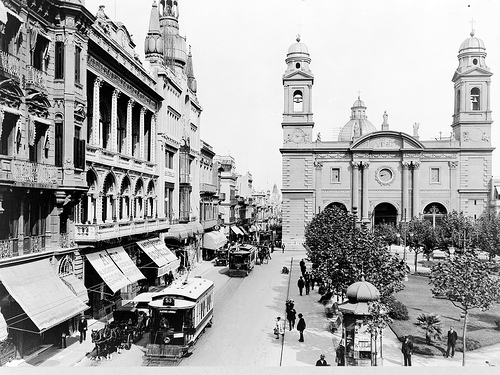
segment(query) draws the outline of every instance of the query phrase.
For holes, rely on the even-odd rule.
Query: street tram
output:
[[[257,255],[257,249],[255,246],[248,244],[243,244],[229,250],[229,270],[228,272],[229,276],[247,276],[254,267],[256,263]]]
[[[212,324],[213,314],[214,282],[198,277],[179,279],[153,297],[149,305],[151,313],[151,324],[150,339],[146,349],[146,357],[153,358],[178,359],[185,355],[207,326]]]

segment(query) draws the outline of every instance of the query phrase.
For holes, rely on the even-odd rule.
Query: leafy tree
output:
[[[418,265],[418,254],[422,253],[426,254],[430,253],[437,244],[437,241],[434,229],[429,221],[425,220],[421,220],[415,217],[408,223],[407,234],[407,245],[409,246],[410,250],[415,252],[414,269],[416,274]]]
[[[387,306],[380,301],[373,301],[368,303],[368,308],[369,316],[364,318],[364,323],[371,335],[374,340],[375,346],[375,351],[378,352],[382,347],[382,336],[383,330],[394,321],[389,317],[388,312]],[[372,357],[372,365],[377,366],[377,356]],[[377,344],[380,338],[380,346],[381,347],[377,348]]]
[[[425,330],[426,334],[426,344],[430,344],[433,338],[436,339],[440,339],[442,334],[441,319],[439,315],[433,314],[423,314],[418,315],[416,324]]]
[[[391,254],[381,239],[364,229],[356,228],[355,223],[355,216],[336,207],[329,207],[315,217],[307,226],[305,234],[308,259],[315,265],[314,276],[319,277],[326,285],[328,289],[335,291],[337,295],[344,295],[348,286],[361,279],[363,273],[367,281],[377,287],[382,297],[396,293],[404,288],[403,281],[408,271],[406,265],[399,259]]]
[[[500,216],[495,212],[487,212],[482,215],[477,222],[477,233],[475,239],[475,246],[479,249],[488,253],[489,255],[489,259],[492,260],[496,255],[500,255]]]
[[[432,267],[430,277],[431,290],[434,295],[444,296],[456,307],[462,310],[464,316],[463,333],[463,354],[462,365],[465,366],[466,350],[466,337],[468,317],[471,309],[479,308],[484,311],[488,310],[494,303],[500,301],[500,281],[489,274],[495,263],[490,262],[484,262],[480,260],[474,251],[469,250],[461,254],[458,254],[445,260]]]
[[[442,221],[436,229],[437,246],[444,251],[448,251],[450,247],[455,247],[461,254],[466,249],[471,249],[477,236],[476,233],[477,232],[475,223],[473,217],[466,216],[461,212],[453,211],[443,217]]]
[[[392,244],[396,244],[398,240],[398,235],[397,237],[398,232],[394,224],[388,223],[383,223],[375,226],[374,231],[375,235],[381,238],[385,244],[386,243],[389,248]]]

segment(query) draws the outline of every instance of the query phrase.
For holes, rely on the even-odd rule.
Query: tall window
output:
[[[479,88],[475,87],[473,89],[472,87],[470,94],[471,106],[471,110],[475,111],[476,110],[480,110],[480,92]]]
[[[173,161],[174,153],[168,150],[165,150],[165,168],[172,169],[174,168],[173,163]]]
[[[64,43],[62,42],[56,42],[55,45],[55,75],[54,79],[63,79],[64,77]]]
[[[294,112],[299,112],[303,111],[303,98],[302,93],[300,90],[296,90],[293,95],[293,108]]]
[[[433,183],[439,183],[440,181],[440,169],[438,168],[431,168],[430,171],[430,182]]]
[[[460,97],[461,91],[459,90],[457,90],[456,99],[456,111],[457,113],[460,112]]]
[[[81,78],[80,80],[81,72],[81,51],[82,51],[81,47],[77,46],[75,48],[75,83],[77,84],[81,84]]]
[[[340,168],[332,168],[331,171],[331,182],[334,183],[339,183],[340,181]]]
[[[63,167],[63,122],[58,120],[55,124],[55,165],[59,167]]]
[[[14,149],[15,151],[14,144],[15,140],[16,128],[17,117],[12,116],[9,114],[4,112],[4,118],[0,130],[0,155],[5,155],[14,156]]]

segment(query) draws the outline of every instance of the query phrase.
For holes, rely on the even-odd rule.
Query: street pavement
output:
[[[299,335],[296,330],[286,331],[283,343],[280,365],[284,367],[312,366],[321,354],[325,354],[326,360],[330,365],[335,366],[335,350],[340,340],[340,333],[331,334],[323,305],[318,302],[320,296],[316,287],[307,295],[300,296],[296,285],[300,272],[299,261],[306,258],[306,251],[302,245],[288,244],[284,253],[278,247],[273,254],[273,263],[291,268],[288,298],[295,300],[295,309],[304,315],[307,327],[304,333],[305,343],[298,342]],[[80,345],[78,332],[69,338],[67,348],[61,349],[54,347],[50,348],[37,356],[28,360],[15,360],[5,365],[12,367],[76,367],[82,360],[86,360],[86,354],[92,351],[94,347],[90,338],[91,329],[99,329],[104,326],[104,322],[89,319],[89,333],[86,340]],[[393,332],[388,328],[384,331],[383,342],[383,358],[380,362],[380,366],[402,366],[401,343]],[[489,361],[491,366],[500,367],[500,343],[472,351],[467,353],[467,366],[481,366],[486,369]],[[413,366],[461,366],[462,362],[461,352],[457,354],[453,359],[441,357],[412,355]],[[211,262],[202,262],[193,272],[193,276],[202,275],[214,266]],[[412,253],[407,253],[407,261],[412,270],[413,260]],[[393,246],[392,251],[402,254],[402,248]],[[424,268],[419,266],[419,271],[423,272]],[[310,264],[306,261],[309,269]]]

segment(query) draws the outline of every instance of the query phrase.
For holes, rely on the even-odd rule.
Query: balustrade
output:
[[[58,180],[57,175],[58,169],[56,166],[48,165],[26,161],[20,160],[11,160],[11,171],[13,180],[17,182],[39,183],[44,184],[57,184]]]
[[[71,238],[70,237],[68,233],[61,233],[60,236],[60,247],[63,248],[67,248],[76,247],[76,245],[73,239]]]
[[[4,240],[0,240],[0,259],[9,258],[11,258],[19,255],[18,246],[18,239],[2,239]]]
[[[27,66],[27,71],[26,84],[28,85],[32,85],[40,89],[46,90],[47,73],[46,75],[46,73],[42,71],[37,69],[30,65]]]
[[[45,238],[44,234],[39,236],[35,236],[25,237],[24,239],[23,254],[27,254],[38,253],[44,251],[45,247]]]
[[[3,51],[0,51],[0,70],[14,77],[17,77],[20,81],[21,77],[21,62],[19,58]]]

